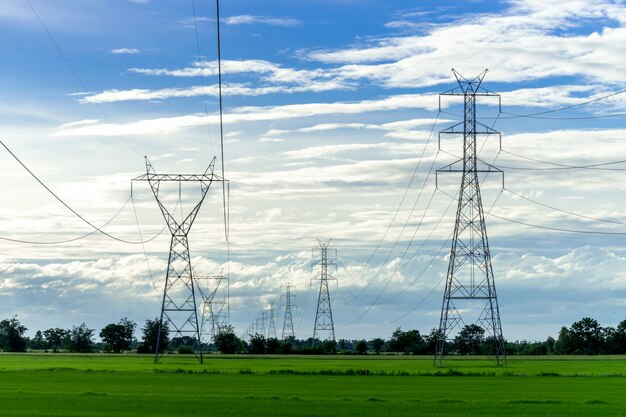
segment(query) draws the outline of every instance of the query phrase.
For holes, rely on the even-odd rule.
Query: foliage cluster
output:
[[[60,351],[83,353],[98,351],[117,353],[136,349],[137,353],[154,354],[158,340],[159,352],[194,353],[199,345],[196,339],[188,336],[169,338],[169,329],[165,322],[159,333],[160,318],[148,319],[142,329],[141,341],[135,340],[134,335],[137,324],[126,318],[106,326],[98,333],[103,343],[96,343],[94,339],[95,330],[88,327],[83,323],[70,329],[52,328],[36,332],[32,340],[24,335],[27,330],[16,317],[0,321],[0,350],[7,352],[24,352],[29,349],[50,351],[56,353]],[[431,355],[435,350],[439,334],[434,328],[425,336],[415,329],[405,331],[398,327],[387,340],[380,338],[354,340],[340,339],[336,342],[331,340],[298,339],[292,338],[280,340],[259,334],[251,335],[248,341],[238,338],[232,325],[224,327],[217,333],[212,346],[200,345],[203,350],[214,350],[223,353],[326,355],[339,354],[345,355],[352,354],[357,355],[391,353],[410,355]],[[569,355],[626,354],[626,318],[615,327],[603,327],[594,319],[586,317],[567,327],[562,327],[556,340],[550,336],[544,341],[524,341],[506,342],[506,350],[509,355]],[[470,354],[475,355],[489,354],[493,346],[493,340],[485,336],[485,330],[474,323],[463,327],[453,342],[447,345],[447,352],[454,355]]]

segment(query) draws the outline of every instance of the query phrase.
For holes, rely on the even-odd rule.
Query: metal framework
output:
[[[324,243],[318,240],[319,248],[313,248],[312,251],[320,250],[320,260],[312,263],[311,267],[320,266],[320,276],[319,278],[320,284],[315,321],[313,335],[313,346],[319,340],[336,340],[331,304],[331,299],[328,284],[328,280],[335,280],[335,278],[328,276],[328,265],[336,267],[335,263],[328,260],[328,254],[330,241]],[[336,249],[330,249],[334,251],[336,258]]]
[[[290,338],[295,338],[294,325],[293,326],[292,308],[294,305],[292,299],[295,298],[291,291],[294,286],[289,283],[285,285],[285,292],[283,305],[284,309],[284,315],[281,339],[286,340]]]
[[[441,366],[446,349],[455,343],[460,350],[471,344],[472,340],[465,340],[460,336],[452,338],[453,331],[460,330],[465,325],[460,312],[469,313],[471,309],[462,308],[467,301],[482,303],[482,308],[475,323],[484,330],[488,339],[492,344],[490,354],[494,355],[498,365],[502,359],[506,365],[506,356],[485,221],[480,189],[479,173],[497,172],[503,175],[502,171],[480,160],[477,156],[476,134],[492,135],[500,133],[476,120],[476,96],[501,96],[480,87],[487,70],[472,79],[466,79],[453,69],[454,74],[459,86],[440,95],[440,101],[442,96],[464,96],[464,116],[463,121],[439,133],[442,134],[458,134],[463,136],[463,158],[437,171],[439,172],[461,172],[462,176],[458,200],[458,205],[443,299],[435,357],[435,364]],[[455,167],[462,163],[462,168]]]
[[[145,181],[149,184],[171,234],[171,239],[166,278],[164,287],[161,312],[157,340],[160,340],[164,322],[167,323],[172,337],[192,337],[196,342],[199,361],[203,362],[202,352],[199,348],[201,337],[197,309],[194,278],[192,270],[188,239],[189,232],[213,181],[225,181],[220,177],[214,174],[215,157],[211,162],[203,174],[157,174],[146,156],[146,174],[136,177],[131,181]],[[174,182],[179,184],[179,199],[183,182],[197,182],[200,186],[200,198],[198,202],[181,221],[177,220],[171,211],[167,209],[159,197],[160,185],[165,182]],[[159,342],[155,350],[155,364],[159,358]]]
[[[276,339],[277,338],[276,327],[276,315],[277,311],[276,308],[276,304],[273,300],[269,304],[269,312],[268,310],[269,318],[267,338],[272,338]]]
[[[222,328],[228,324],[228,316],[224,312],[229,302],[227,295],[222,298],[216,299],[217,293],[222,287],[222,282],[225,280],[228,287],[228,279],[221,274],[210,276],[194,276],[198,291],[202,299],[200,338],[201,342],[208,345],[213,341],[215,336]]]

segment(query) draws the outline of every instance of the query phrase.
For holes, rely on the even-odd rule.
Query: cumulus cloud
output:
[[[626,11],[620,3],[611,1],[569,2],[566,6],[557,0],[544,1],[511,1],[511,7],[506,12],[477,15],[447,24],[432,25],[425,34],[419,35],[384,37],[365,44],[343,49],[310,52],[307,58],[325,63],[344,64],[337,69],[346,79],[362,79],[388,87],[431,86],[451,81],[450,67],[455,67],[463,73],[474,74],[491,67],[488,80],[506,82],[526,81],[558,76],[581,76],[600,83],[621,83],[624,63],[621,57],[626,50],[626,29],[620,26],[611,26],[610,21],[622,24],[626,19]],[[604,25],[600,30],[594,29],[561,35],[556,33],[560,28],[566,31],[582,26],[581,21],[598,20]]]

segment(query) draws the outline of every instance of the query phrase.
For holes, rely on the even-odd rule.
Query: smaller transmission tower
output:
[[[272,338],[276,339],[277,338],[276,327],[276,315],[277,311],[276,308],[276,304],[273,300],[269,304],[269,321],[267,339]]]
[[[292,314],[292,309],[295,305],[293,303],[292,299],[296,297],[292,293],[292,289],[294,286],[289,283],[285,285],[285,292],[283,305],[284,309],[284,316],[282,332],[281,339],[284,340],[291,338],[295,338],[294,328]]]
[[[207,276],[196,276],[196,283],[198,290],[202,298],[201,323],[201,343],[209,344],[224,326],[228,324],[228,318],[225,312],[228,304],[228,300],[227,296],[221,298],[217,297],[218,290],[222,290],[224,279],[228,285],[228,279],[221,273],[217,275]]]
[[[311,266],[313,268],[318,265],[320,266],[320,276],[319,278],[320,284],[315,321],[313,335],[313,345],[318,340],[336,340],[331,304],[331,299],[328,284],[328,280],[334,280],[336,279],[328,276],[328,266],[330,265],[336,268],[336,264],[328,259],[328,254],[330,241],[324,243],[318,240],[319,247],[311,249],[313,252],[319,249],[320,255],[320,260],[313,262]],[[334,253],[336,258],[336,249],[331,249]]]

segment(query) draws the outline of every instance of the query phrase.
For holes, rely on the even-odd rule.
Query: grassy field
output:
[[[151,357],[132,355],[88,355],[0,354],[0,416],[313,416],[626,416],[626,357],[512,357],[507,367],[496,367],[494,362],[480,358],[448,359],[442,369],[433,367],[432,358],[397,356],[276,357],[208,356],[202,366],[191,357],[166,355],[160,364],[154,365]]]

